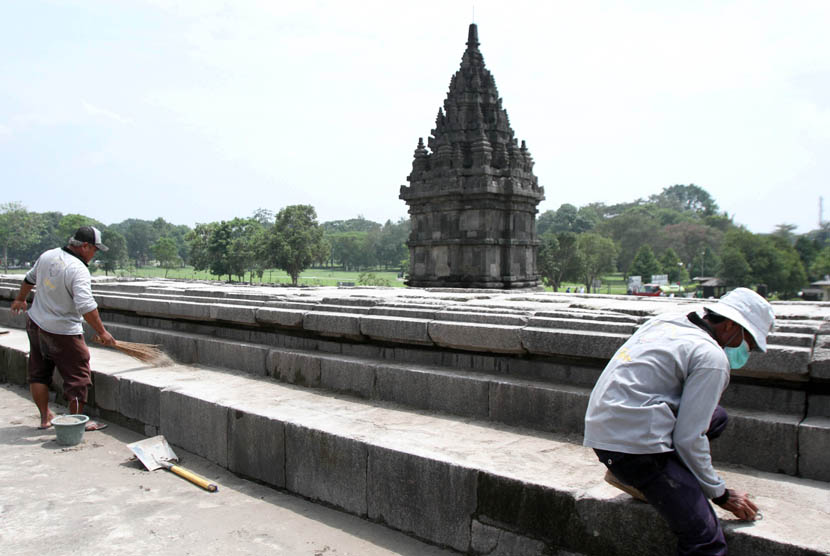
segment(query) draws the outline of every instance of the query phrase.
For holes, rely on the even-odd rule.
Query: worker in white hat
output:
[[[748,288],[737,288],[716,302],[705,306],[702,312],[663,314],[650,319],[617,351],[600,376],[592,392],[586,414],[584,444],[594,449],[601,462],[607,467],[606,481],[636,497],[650,502],[665,519],[678,538],[678,555],[726,555],[726,544],[720,524],[710,504],[709,499],[743,520],[755,520],[759,510],[747,495],[728,488],[712,466],[709,442],[721,434],[726,425],[727,413],[717,404],[729,381],[731,369],[740,369],[747,361],[752,350],[766,352],[768,335],[775,322],[771,305],[762,297]]]

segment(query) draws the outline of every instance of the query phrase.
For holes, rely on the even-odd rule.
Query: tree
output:
[[[322,249],[323,231],[317,222],[315,209],[309,205],[292,205],[281,209],[276,217],[275,225],[270,229],[269,248],[269,255],[275,266],[284,270],[290,275],[293,285],[297,285],[299,274],[313,262],[316,255]]]
[[[190,262],[193,266],[195,270],[206,270],[210,268],[210,260],[209,245],[212,234],[217,224],[215,223],[197,223],[196,227],[188,234],[186,239],[190,253]]]
[[[650,281],[653,274],[657,274],[661,271],[661,266],[654,254],[652,248],[648,245],[644,245],[638,250],[634,259],[629,268],[629,275],[640,275],[645,283]]]
[[[786,241],[790,245],[794,245],[796,240],[795,234],[793,232],[797,229],[797,225],[793,224],[783,223],[777,225],[771,235],[776,236]]]
[[[579,235],[577,241],[577,249],[579,253],[580,273],[588,291],[590,292],[593,284],[602,274],[614,270],[617,248],[612,240],[595,233],[588,232]]]
[[[62,217],[58,226],[58,233],[62,243],[64,243],[75,234],[78,228],[85,226],[93,226],[101,230],[105,228],[102,223],[90,217],[78,214],[67,214]]]
[[[723,251],[721,258],[721,266],[718,276],[725,281],[728,286],[741,286],[748,285],[751,277],[751,268],[743,254],[737,247],[731,246],[727,246]]]
[[[114,271],[124,266],[128,259],[127,252],[126,240],[123,235],[116,231],[111,229],[102,230],[102,238],[109,251],[99,253],[98,258],[105,273],[108,277],[110,271]]]
[[[667,248],[660,257],[660,267],[663,274],[667,274],[669,282],[674,283],[688,281],[688,273],[676,253],[672,248]]]
[[[626,274],[632,274],[629,268],[639,249],[644,245],[654,246],[659,237],[660,224],[654,214],[652,208],[641,206],[633,206],[618,215],[603,221],[597,228],[598,233],[610,238],[619,246],[618,258],[619,269]]]
[[[8,273],[8,267],[10,252],[17,254],[36,241],[39,232],[33,224],[33,218],[21,202],[11,202],[0,205],[0,242],[3,248],[3,259],[4,271]]]
[[[161,267],[165,269],[165,279],[167,276],[170,268],[181,265],[181,259],[178,254],[178,249],[176,243],[172,238],[166,236],[160,238],[154,242],[151,248],[153,255]]]
[[[709,193],[702,188],[693,184],[685,185],[678,184],[669,187],[665,187],[661,193],[650,197],[650,201],[654,202],[658,207],[671,209],[681,212],[691,212],[703,215],[711,215],[717,212],[718,207],[714,200]]]
[[[571,232],[563,232],[559,234],[549,232],[542,237],[537,257],[539,271],[545,285],[552,287],[554,292],[557,292],[563,281],[569,279],[579,279],[580,265],[579,253],[577,247],[577,235]]]
[[[816,276],[818,280],[830,274],[830,246],[827,246],[820,251],[815,257],[810,269],[811,275]]]

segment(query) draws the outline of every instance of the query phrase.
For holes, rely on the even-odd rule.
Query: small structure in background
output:
[[[809,288],[805,288],[801,293],[802,299],[806,301],[830,301],[830,276],[826,275],[823,280],[816,281],[811,283]]]
[[[523,140],[519,146],[491,74],[485,67],[478,40],[477,26],[471,23],[460,69],[452,78],[443,108],[439,108],[435,126],[426,146],[421,138],[416,149],[408,186],[401,186],[399,198],[408,204],[412,231],[407,243],[410,250],[410,286],[508,289],[537,287],[540,282],[536,261],[538,244],[535,221],[537,206],[544,198],[544,192],[533,173],[533,160]]]

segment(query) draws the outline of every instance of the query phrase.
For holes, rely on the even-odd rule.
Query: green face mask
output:
[[[730,366],[733,370],[742,368],[745,365],[749,358],[750,354],[749,346],[744,336],[744,330],[741,326],[740,330],[742,338],[742,341],[740,345],[736,347],[725,347],[723,348],[727,356]],[[726,343],[731,343],[731,340]]]

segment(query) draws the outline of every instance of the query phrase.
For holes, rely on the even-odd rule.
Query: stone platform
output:
[[[687,300],[650,300],[591,295],[406,290],[367,288],[259,288],[162,281],[128,282],[100,281],[93,286],[105,322],[117,339],[160,343],[180,364],[165,368],[146,368],[110,350],[94,349],[94,405],[103,416],[149,434],[164,433],[171,442],[239,474],[382,523],[428,541],[469,554],[672,554],[670,536],[649,506],[635,502],[601,482],[603,468],[581,443],[582,416],[589,391],[607,359],[649,314],[694,306]],[[828,554],[830,543],[822,533],[830,523],[827,455],[830,451],[828,304],[775,303],[778,326],[766,355],[753,355],[746,371],[735,377],[723,402],[733,418],[729,430],[715,445],[715,456],[729,486],[753,492],[766,518],[750,526],[725,519],[731,554]],[[1,338],[5,380],[21,383],[24,378],[25,333],[14,330]],[[8,277],[0,282],[0,322],[14,329],[23,325],[7,311],[17,286]]]

